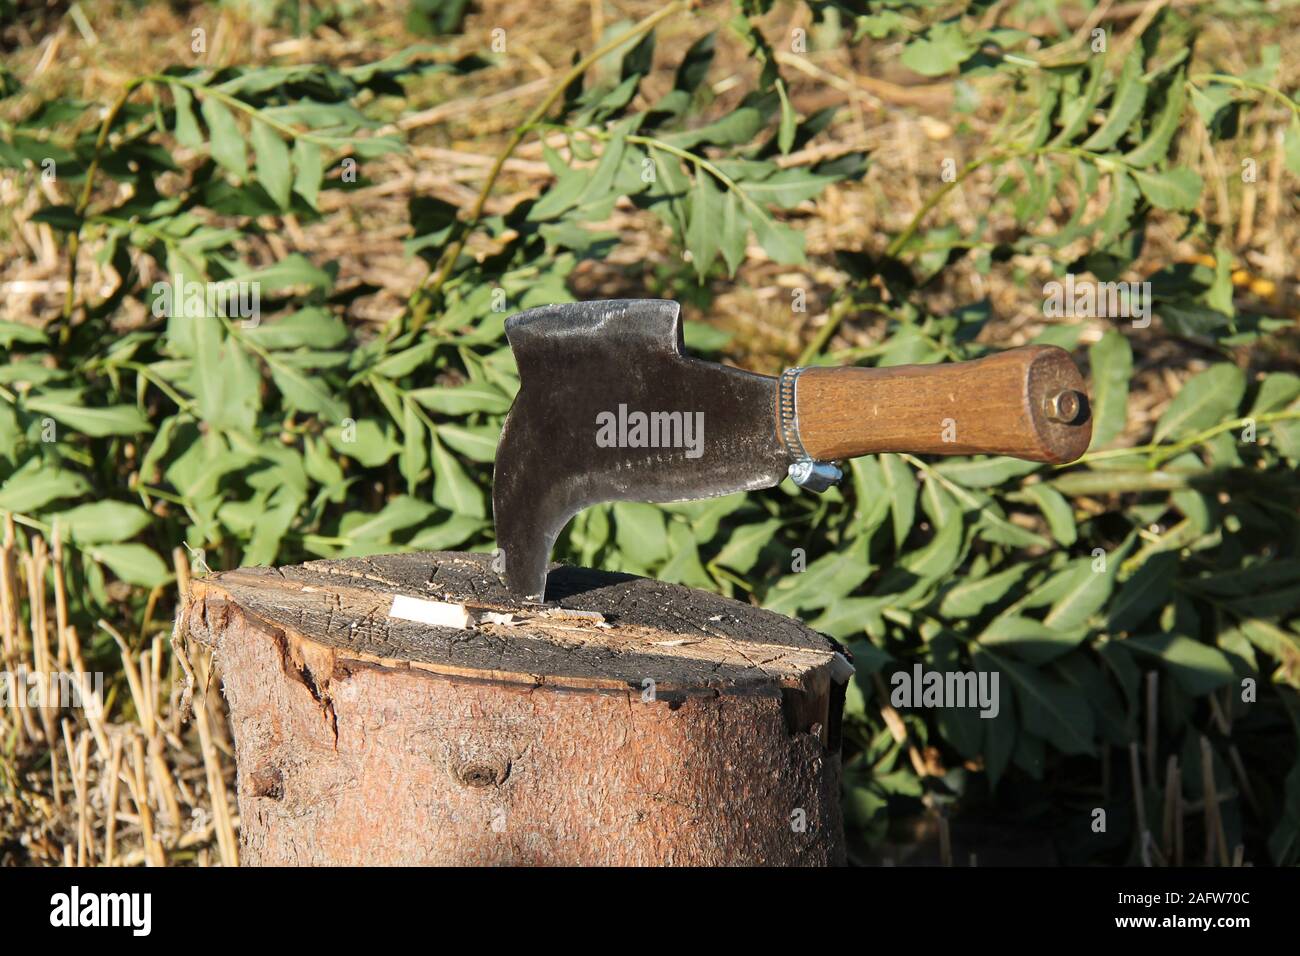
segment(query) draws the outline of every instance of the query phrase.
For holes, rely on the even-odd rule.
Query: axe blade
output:
[[[506,585],[525,601],[543,601],[548,561],[556,538],[570,519],[586,506],[611,501],[667,502],[711,497],[774,486],[785,477],[791,460],[776,428],[777,379],[691,358],[685,354],[679,305],[667,300],[613,300],[546,306],[507,319],[506,334],[519,368],[521,386],[502,430],[494,470],[493,506],[498,546],[503,550]]]

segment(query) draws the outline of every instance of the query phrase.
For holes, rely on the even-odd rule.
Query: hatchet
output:
[[[1025,346],[969,362],[877,368],[839,367],[790,368],[776,378],[701,360],[685,354],[679,305],[667,300],[613,300],[545,306],[517,314],[504,323],[522,382],[502,430],[495,462],[493,504],[497,543],[503,553],[505,583],[516,597],[531,602],[543,601],[549,555],[560,530],[583,508],[606,501],[666,502],[704,498],[774,486],[787,476],[804,489],[823,492],[842,476],[834,461],[882,452],[967,455],[983,452],[1057,464],[1078,458],[1090,444],[1091,422],[1083,380],[1066,351],[1054,346]]]

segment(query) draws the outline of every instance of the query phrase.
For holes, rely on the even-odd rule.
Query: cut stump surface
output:
[[[230,707],[237,768],[244,864],[835,864],[843,861],[838,726],[849,665],[835,643],[797,621],[708,593],[637,577],[563,567],[550,571],[547,606],[520,605],[509,596],[483,554],[421,553],[314,562],[278,569],[243,569],[194,580],[181,624],[185,633],[214,649]]]

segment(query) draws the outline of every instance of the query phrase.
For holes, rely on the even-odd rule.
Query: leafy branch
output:
[[[389,335],[394,335],[400,330],[418,331],[424,326],[431,308],[462,252],[469,236],[478,225],[488,198],[506,162],[535,126],[541,122],[571,85],[578,80],[598,61],[651,31],[661,22],[685,10],[689,4],[684,0],[675,0],[642,19],[625,33],[590,52],[565,73],[557,84],[512,133],[491,166],[465,220],[456,225],[454,238],[413,297],[414,301],[409,306],[409,323],[393,324]]]

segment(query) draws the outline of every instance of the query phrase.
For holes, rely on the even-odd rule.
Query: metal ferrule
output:
[[[795,367],[784,370],[778,381],[778,425],[782,440],[793,461],[789,466],[788,473],[792,481],[800,487],[818,493],[822,493],[842,479],[842,471],[832,463],[817,461],[810,456],[804,447],[800,436],[797,409],[797,380],[805,367]]]

